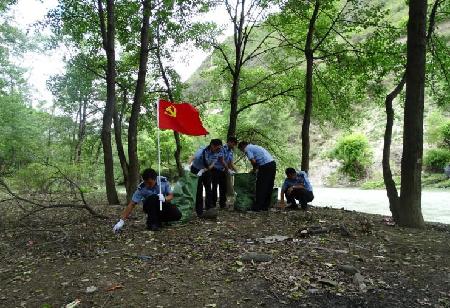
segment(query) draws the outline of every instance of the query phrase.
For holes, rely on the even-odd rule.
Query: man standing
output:
[[[170,188],[170,184],[165,177],[158,177],[156,171],[152,169],[147,169],[143,171],[142,176],[143,181],[138,187],[134,193],[130,202],[123,212],[120,219],[113,228],[113,230],[116,234],[124,225],[125,221],[133,210],[136,204],[142,202],[144,211],[147,215],[147,229],[154,231],[158,231],[162,226],[161,222],[177,221],[180,220],[182,215],[178,208],[170,203],[173,198],[173,194]],[[162,202],[162,210],[160,210],[160,202]]]
[[[260,146],[251,144],[245,141],[241,141],[238,146],[241,151],[245,153],[247,157],[250,161],[253,167],[253,172],[256,172],[257,176],[256,183],[256,196],[255,203],[252,208],[253,211],[266,211],[268,210],[273,189],[276,171],[276,164],[273,158],[266,149]]]
[[[196,196],[196,212],[199,217],[201,217],[203,213],[203,187],[205,190],[205,209],[208,210],[214,206],[212,200],[212,191],[211,182],[212,178],[211,171],[213,168],[215,163],[220,160],[222,156],[221,152],[222,142],[220,139],[212,139],[209,146],[205,147],[201,147],[194,155],[192,159],[191,169],[191,173],[195,174],[199,177]]]
[[[231,175],[235,173],[236,169],[233,163],[233,150],[237,145],[237,137],[229,137],[226,144],[222,147],[221,151],[221,155],[214,165],[211,171],[212,177],[212,202],[214,206],[217,202],[217,188],[219,188],[219,202],[220,208],[226,208],[227,178],[227,173]]]
[[[309,180],[307,173],[303,171],[296,172],[295,168],[287,168],[285,172],[287,177],[285,180],[281,190],[281,204],[284,205],[284,198],[286,195],[287,203],[291,205],[287,206],[292,209],[297,209],[296,199],[298,200],[303,210],[307,210],[307,203],[312,201],[314,198],[312,186]]]

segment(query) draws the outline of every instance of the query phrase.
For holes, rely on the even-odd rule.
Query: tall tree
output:
[[[320,93],[319,87],[326,91],[333,101],[327,105],[339,105],[341,110],[337,110],[338,114],[349,110],[351,101],[362,101],[365,92],[358,94],[350,92],[342,91],[341,83],[336,85],[334,79],[342,81],[342,77],[348,78],[346,83],[350,85],[350,81],[360,84],[357,88],[362,89],[361,85],[365,83],[368,78],[357,78],[366,74],[360,63],[361,45],[363,33],[370,27],[377,27],[380,18],[384,13],[377,4],[362,4],[358,1],[352,0],[341,1],[331,0],[319,0],[309,1],[288,0],[279,2],[283,11],[270,21],[272,27],[276,29],[283,44],[289,49],[291,54],[304,57],[306,64],[304,77],[304,108],[301,132],[302,140],[301,163],[301,170],[309,171],[310,151],[310,128],[315,104],[321,102],[313,98]],[[320,112],[327,108],[324,104],[323,108],[316,108]],[[327,74],[329,78],[332,72],[333,78],[324,79]],[[360,36],[359,42],[354,38]],[[353,95],[353,100],[349,98]]]
[[[398,221],[399,225],[413,227],[423,227],[424,223],[421,211],[421,179],[423,147],[423,117],[425,86],[426,37],[427,0],[409,0],[409,18],[408,23],[406,77],[406,96],[404,112],[403,153],[401,165],[401,185],[399,205],[399,214]]]
[[[107,199],[109,204],[119,204],[119,201],[115,185],[114,170],[114,164],[111,140],[111,128],[115,105],[116,95],[116,71],[115,48],[115,7],[114,0],[106,0],[106,10],[107,16],[105,25],[105,17],[102,0],[97,0],[98,10],[98,14],[102,39],[102,44],[106,53],[107,61],[106,77],[107,87],[107,97],[103,117],[101,136],[104,158],[105,180]]]
[[[139,60],[138,77],[136,83],[128,130],[128,155],[129,163],[128,163],[127,194],[128,198],[131,197],[130,193],[135,190],[136,187],[140,178],[139,173],[139,162],[137,152],[137,146],[138,124],[139,116],[144,98],[144,93],[150,44],[150,36],[149,23],[151,12],[150,0],[142,0],[142,24],[140,34],[140,45]]]

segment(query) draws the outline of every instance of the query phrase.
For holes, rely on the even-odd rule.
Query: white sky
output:
[[[28,71],[27,76],[31,89],[33,104],[34,106],[40,101],[45,101],[47,106],[52,102],[52,94],[47,90],[46,81],[50,76],[64,72],[64,64],[63,59],[66,52],[61,48],[46,53],[38,52],[29,52],[25,54],[22,64]],[[57,0],[19,0],[12,12],[16,23],[22,29],[29,29],[33,32],[32,25],[36,22],[44,19],[45,15],[49,9],[54,8],[58,2]],[[192,73],[199,67],[208,54],[200,50],[189,48],[181,52],[175,53],[175,68],[180,75],[183,81],[187,80]],[[217,9],[207,14],[203,20],[208,21],[214,21],[220,25],[228,25],[225,35],[229,35],[232,33],[229,25],[227,12],[223,9]]]

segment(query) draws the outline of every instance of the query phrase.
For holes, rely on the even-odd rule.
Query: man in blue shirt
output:
[[[233,163],[233,157],[234,155],[233,150],[237,145],[237,137],[229,137],[226,144],[222,147],[221,151],[221,155],[214,165],[211,171],[212,177],[212,202],[214,206],[217,202],[217,188],[219,188],[219,204],[221,208],[226,208],[227,178],[226,180],[227,173],[233,175],[236,169]]]
[[[284,182],[281,191],[281,204],[285,205],[284,204],[284,198],[286,195],[287,203],[290,204],[289,208],[293,209],[297,209],[296,199],[298,200],[303,210],[307,210],[307,203],[312,201],[314,199],[313,190],[312,186],[309,180],[307,173],[303,171],[296,172],[295,168],[287,168],[285,172],[287,177]]]
[[[276,164],[273,158],[267,150],[260,146],[250,144],[245,141],[241,141],[238,146],[241,151],[245,153],[247,157],[250,161],[253,167],[253,171],[257,172],[256,189],[256,194],[255,203],[252,208],[253,211],[267,211],[270,205],[270,202],[273,189],[276,172]]]
[[[222,154],[221,155],[222,141],[219,139],[212,139],[208,147],[201,147],[194,155],[190,169],[191,173],[195,174],[199,177],[196,196],[196,212],[199,217],[202,217],[204,209],[203,208],[203,187],[205,190],[205,209],[208,210],[214,206],[212,199],[212,176],[211,172],[216,162],[221,160]]]
[[[133,210],[136,204],[143,202],[143,209],[147,215],[147,229],[154,231],[158,231],[161,227],[161,222],[177,221],[181,219],[182,214],[176,206],[170,204],[170,202],[173,198],[173,194],[170,187],[170,184],[165,177],[158,177],[156,171],[152,169],[147,169],[143,171],[142,176],[143,182],[139,184],[128,205],[123,212],[120,219],[116,224],[112,230],[117,234],[124,225],[125,221]],[[160,202],[162,202],[162,210],[160,210]]]

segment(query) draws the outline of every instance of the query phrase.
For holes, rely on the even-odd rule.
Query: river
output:
[[[310,203],[315,206],[326,206],[334,208],[344,208],[348,210],[353,210],[373,214],[390,215],[388,199],[385,190],[365,190],[353,188],[335,188],[315,187],[314,192],[315,199]],[[422,191],[422,211],[425,221],[445,223],[450,225],[450,191]]]

